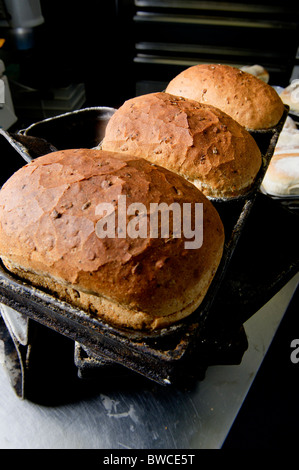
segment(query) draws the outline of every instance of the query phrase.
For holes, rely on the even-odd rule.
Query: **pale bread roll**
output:
[[[290,107],[290,111],[294,111],[295,113],[299,113],[299,79],[295,79],[294,81],[281,92],[280,96],[284,104],[288,105]]]
[[[258,64],[254,64],[256,65],[249,65],[241,67],[240,70],[244,71],[245,72],[250,73],[266,83],[268,83],[270,78],[269,73],[264,67]]]
[[[272,158],[264,178],[262,185],[264,191],[273,196],[295,196],[299,195],[299,148],[288,151],[285,150],[275,154]]]

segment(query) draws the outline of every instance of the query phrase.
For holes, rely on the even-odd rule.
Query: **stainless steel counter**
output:
[[[163,387],[150,382],[136,390],[124,391],[117,390],[102,392],[80,401],[55,407],[43,406],[18,398],[11,387],[4,368],[0,366],[0,449],[220,449],[254,379],[290,301],[299,281],[299,273],[261,309],[245,323],[245,330],[248,337],[249,346],[240,365],[232,366],[213,366],[208,369],[204,380],[197,382],[193,388],[187,390]]]

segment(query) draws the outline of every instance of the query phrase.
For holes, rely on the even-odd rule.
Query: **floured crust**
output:
[[[294,151],[278,153],[273,156],[264,178],[262,185],[265,191],[269,194],[279,196],[284,196],[299,195],[299,148],[296,152],[295,148]]]
[[[195,100],[199,102],[214,105],[232,117],[243,126],[250,130],[268,129],[276,125],[282,117],[284,110],[284,105],[282,100],[274,89],[269,85],[253,75],[231,66],[220,64],[200,64],[188,68],[172,79],[166,88],[166,92],[176,95]]]
[[[125,155],[129,154],[145,158],[180,175],[198,187],[207,197],[233,197],[247,192],[253,183],[261,166],[261,153],[254,139],[245,129],[229,116],[213,106],[203,104],[166,93],[153,93],[134,98],[127,101],[114,113],[107,126],[102,148],[109,151],[118,151]]]
[[[258,64],[254,64],[256,65],[247,66],[243,66],[242,65],[241,70],[245,72],[250,73],[266,83],[270,82],[269,81],[269,74],[267,70],[262,66]]]
[[[218,267],[222,254],[224,239],[223,225],[215,208],[194,186],[166,169],[155,166],[143,159],[97,150],[76,149],[57,152],[36,159],[19,170],[5,183],[0,192],[0,256],[8,269],[37,286],[47,289],[59,297],[114,325],[137,329],[159,328],[177,321],[194,311],[204,297]],[[203,203],[203,245],[196,249],[185,249],[186,237],[174,238],[171,231],[168,238],[118,238],[99,238],[96,233],[97,224],[101,217],[97,210],[98,204],[112,202],[118,211],[118,198],[126,194],[129,203],[138,202],[148,207],[151,202],[180,203]]]
[[[294,113],[299,113],[299,80],[297,79],[296,79],[287,87],[284,89],[280,95],[280,97],[284,103],[290,107],[290,110],[296,112]]]

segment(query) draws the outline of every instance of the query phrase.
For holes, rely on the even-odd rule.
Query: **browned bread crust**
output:
[[[76,149],[55,152],[34,160],[19,170],[5,183],[0,192],[0,255],[4,264],[10,271],[40,287],[47,289],[59,297],[116,326],[138,329],[154,329],[169,325],[192,313],[202,301],[214,276],[221,259],[224,241],[223,225],[214,206],[196,187],[177,175],[163,168],[151,164],[146,160],[99,150]],[[128,203],[143,203],[149,211],[151,203],[188,203],[203,202],[203,245],[196,249],[185,249],[186,236],[175,238],[171,229],[168,238],[151,238],[148,234],[145,238],[117,237],[100,238],[97,234],[97,224],[101,217],[96,209],[100,203],[112,203],[117,214],[120,195],[125,195]]]
[[[261,129],[268,129],[276,125],[279,121],[284,111],[284,105],[281,99],[275,90],[269,85],[251,74],[231,66],[220,64],[200,64],[188,68],[172,79],[166,88],[166,92],[198,101],[199,102],[214,105],[229,115],[246,128],[254,130]]]
[[[171,170],[187,179],[195,185],[208,197],[222,197],[227,198],[239,195],[248,191],[254,181],[261,166],[261,153],[254,139],[245,129],[229,116],[215,107],[161,92],[144,95],[128,100],[117,110],[108,123],[102,146],[104,150],[121,152],[125,155],[129,154],[144,158]]]

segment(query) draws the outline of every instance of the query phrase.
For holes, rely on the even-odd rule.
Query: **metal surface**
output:
[[[229,365],[209,367],[204,381],[196,382],[191,388],[163,387],[149,381],[145,382],[121,378],[114,382],[108,377],[91,384],[84,382],[86,386],[75,399],[69,388],[67,393],[59,404],[50,401],[46,404],[38,404],[19,399],[11,388],[3,368],[0,366],[0,449],[109,449],[210,449],[220,449],[245,398],[283,316],[299,280],[298,274],[260,310],[245,323],[245,330],[250,344],[239,366]],[[51,398],[64,389],[65,382],[60,382],[55,389],[52,384]]]

